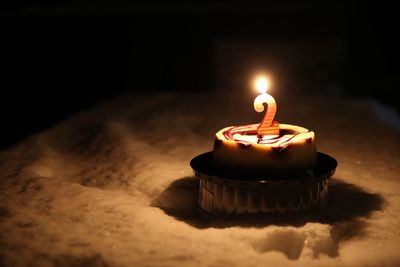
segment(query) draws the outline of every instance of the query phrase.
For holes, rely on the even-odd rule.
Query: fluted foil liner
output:
[[[324,180],[308,184],[290,184],[286,182],[271,184],[268,182],[263,183],[245,182],[238,183],[234,181],[217,177],[201,175],[196,175],[200,177],[199,198],[199,205],[205,211],[211,213],[252,213],[284,212],[304,210],[314,206],[323,206],[327,204],[328,190],[328,180]]]
[[[271,180],[256,179],[248,180],[242,180],[225,178],[217,175],[209,175],[194,169],[195,175],[200,178],[199,197],[198,203],[201,209],[209,213],[237,214],[250,213],[266,213],[279,212],[281,213],[307,210],[312,208],[325,207],[328,201],[328,179],[335,173],[335,168],[331,168],[323,172],[311,172],[309,176],[296,179],[287,178],[289,179]]]

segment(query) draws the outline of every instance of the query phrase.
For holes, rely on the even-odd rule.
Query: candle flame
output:
[[[265,94],[269,88],[270,82],[268,78],[264,76],[260,77],[258,77],[255,81],[255,86],[258,91],[262,94]]]

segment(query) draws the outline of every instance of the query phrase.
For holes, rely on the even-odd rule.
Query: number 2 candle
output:
[[[279,135],[279,123],[274,120],[277,109],[276,101],[271,95],[267,94],[267,90],[269,85],[269,80],[265,77],[259,77],[256,81],[255,85],[257,89],[261,94],[254,99],[254,109],[258,112],[264,111],[264,104],[268,105],[267,106],[265,115],[257,130],[258,135],[261,137],[264,135]]]

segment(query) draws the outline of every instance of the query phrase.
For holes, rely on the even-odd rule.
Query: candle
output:
[[[263,119],[257,129],[257,133],[259,137],[266,135],[279,135],[279,124],[277,121],[273,121],[277,110],[276,100],[270,95],[266,93],[270,83],[267,77],[260,77],[256,80],[255,85],[260,94],[254,101],[254,109],[258,112],[264,112],[264,104],[268,105],[267,106],[266,111]]]

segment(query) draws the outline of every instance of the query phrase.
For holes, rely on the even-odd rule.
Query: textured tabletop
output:
[[[384,123],[375,103],[368,100],[320,97],[276,97],[278,104],[277,118],[280,122],[300,125],[316,131],[318,150],[336,158],[339,163],[336,173],[330,182],[330,202],[327,208],[319,212],[290,215],[263,215],[217,218],[206,216],[197,209],[198,182],[189,165],[190,160],[197,155],[211,150],[215,132],[226,126],[257,122],[262,118],[252,108],[253,96],[221,93],[181,94],[127,95],[99,105],[38,134],[29,137],[14,147],[0,153],[0,266],[399,266],[398,245],[400,238],[400,133]]]

